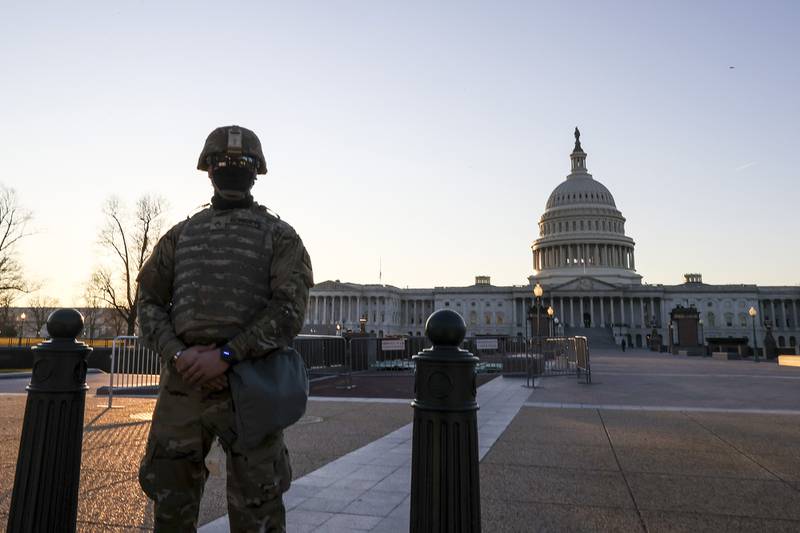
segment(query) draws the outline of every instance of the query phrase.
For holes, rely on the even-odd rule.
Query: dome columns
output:
[[[617,268],[626,270],[635,271],[634,247],[629,245],[606,243],[576,243],[572,244],[544,245],[535,246],[533,251],[534,269],[539,272],[554,269],[579,267],[577,268]]]

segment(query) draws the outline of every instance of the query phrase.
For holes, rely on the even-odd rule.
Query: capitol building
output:
[[[576,127],[570,173],[550,194],[538,223],[538,236],[531,245],[533,272],[523,286],[494,286],[489,276],[476,276],[474,284],[469,286],[402,289],[394,286],[326,281],[317,284],[311,291],[304,333],[335,333],[337,328],[359,330],[359,319],[366,319],[365,330],[378,336],[422,335],[427,318],[435,310],[449,308],[458,311],[466,321],[469,335],[524,336],[530,332],[529,312],[534,304],[532,288],[538,283],[544,291],[540,309],[553,308],[557,333],[569,335],[585,334],[599,342],[641,347],[654,329],[665,339],[676,334],[670,324],[671,312],[677,308],[688,308],[699,312],[701,344],[752,346],[753,324],[747,310],[756,308],[756,338],[760,347],[769,326],[778,348],[785,353],[798,353],[800,296],[800,286],[759,286],[752,284],[712,285],[704,283],[700,274],[686,274],[682,283],[674,285],[645,285],[636,270],[635,241],[626,234],[626,221],[609,190],[588,172],[587,154],[581,147],[580,134]]]

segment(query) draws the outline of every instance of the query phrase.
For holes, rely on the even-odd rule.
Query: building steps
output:
[[[609,327],[596,327],[584,328],[567,326],[564,333],[568,336],[583,336],[587,338],[590,349],[615,349],[619,348]]]

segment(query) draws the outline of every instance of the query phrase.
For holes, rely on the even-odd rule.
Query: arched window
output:
[[[740,327],[746,327],[747,325],[747,317],[744,313],[740,313],[739,315],[739,319]]]
[[[796,346],[796,339],[794,336],[790,336],[789,339],[789,346],[793,347]]]
[[[469,312],[469,322],[471,326],[477,325],[478,321],[477,311],[473,310]]]
[[[783,336],[779,336],[778,339],[778,346],[780,347],[784,347],[785,345],[785,339]]]
[[[726,326],[729,327],[733,327],[733,321],[734,317],[733,313],[728,312],[724,314],[725,322]]]
[[[708,327],[716,327],[715,314],[710,311],[706,313],[706,320]]]

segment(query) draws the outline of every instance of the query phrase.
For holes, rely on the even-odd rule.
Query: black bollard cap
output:
[[[433,313],[428,319],[425,326],[425,333],[432,343],[434,347],[458,347],[463,340],[466,334],[466,325],[464,320],[460,314],[450,309],[441,309]]]
[[[55,339],[65,339],[74,340],[83,331],[84,321],[83,317],[80,312],[75,309],[67,308],[62,308],[54,311],[50,314],[47,320],[47,330],[50,336]]]

